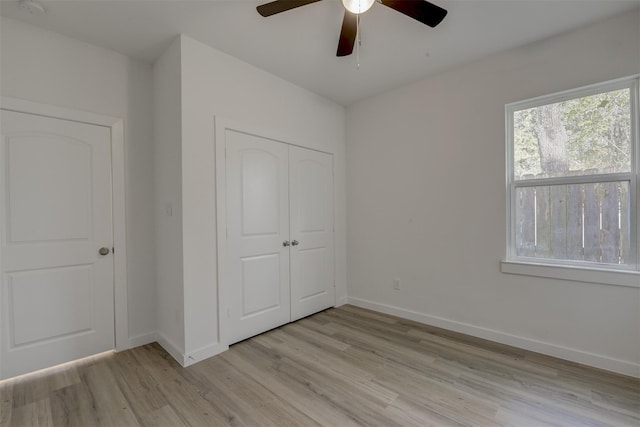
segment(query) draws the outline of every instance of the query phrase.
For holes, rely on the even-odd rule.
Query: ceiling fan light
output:
[[[360,14],[365,12],[371,8],[375,0],[342,0],[344,7],[350,12],[356,14]]]

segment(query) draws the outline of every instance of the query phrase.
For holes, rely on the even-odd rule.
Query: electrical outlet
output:
[[[393,289],[396,290],[400,290],[400,280],[399,278],[395,278],[394,280],[393,278]]]

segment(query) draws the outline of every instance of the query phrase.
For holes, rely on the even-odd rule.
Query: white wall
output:
[[[502,274],[499,265],[506,251],[504,104],[640,72],[640,10],[581,29],[475,62],[352,105],[347,109],[348,290],[350,302],[487,338],[634,375],[640,375],[640,289]],[[392,290],[392,281],[396,276],[402,280],[401,291]]]
[[[153,178],[151,106],[152,99],[151,66],[132,60],[120,54],[3,17],[0,22],[1,95],[123,118],[125,129],[127,260],[129,335],[132,346],[155,340],[155,314],[156,308],[153,203]]]
[[[157,316],[158,340],[176,359],[181,360],[185,350],[182,245],[181,133],[181,69],[180,42],[178,37],[155,63],[153,71],[154,105],[154,154],[156,247],[158,311]]]
[[[182,69],[182,176],[185,337],[186,354],[197,360],[214,351],[219,342],[218,331],[217,294],[214,117],[219,117],[260,129],[273,130],[278,135],[288,135],[291,143],[323,150],[334,154],[336,193],[336,280],[338,297],[343,301],[346,294],[345,171],[345,112],[343,107],[183,35],[181,41]]]

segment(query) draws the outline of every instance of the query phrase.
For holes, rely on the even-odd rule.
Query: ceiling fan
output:
[[[367,11],[376,1],[418,21],[431,27],[437,26],[447,14],[446,10],[425,0],[342,0],[345,10],[337,51],[338,57],[351,55],[358,32],[359,15]],[[266,17],[319,1],[321,0],[275,0],[257,7],[258,14]]]

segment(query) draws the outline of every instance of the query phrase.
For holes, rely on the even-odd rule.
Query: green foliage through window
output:
[[[619,90],[573,99],[558,103],[539,106],[514,112],[513,120],[514,154],[514,173],[516,179],[621,172],[629,172],[631,165],[631,128],[630,89]],[[555,144],[550,154],[555,156],[555,162],[545,162],[545,144]]]

